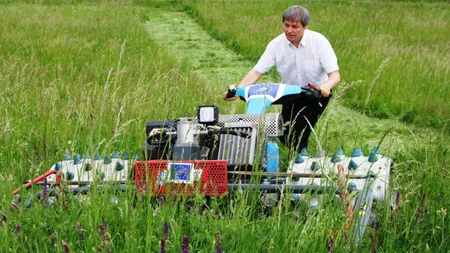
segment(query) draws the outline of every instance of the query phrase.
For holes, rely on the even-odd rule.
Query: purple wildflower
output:
[[[101,238],[101,243],[98,248],[99,251],[103,251],[106,247],[109,239],[107,233],[107,229],[108,225],[106,221],[102,215],[102,225],[101,223],[98,227],[100,231],[99,230],[99,234]]]
[[[49,186],[47,182],[47,180],[45,177],[43,184],[44,182],[43,187],[43,189],[40,199],[41,204],[45,204],[45,203],[47,199]]]
[[[160,253],[166,253],[166,238],[163,237],[161,240],[161,249]]]
[[[6,224],[7,218],[6,214],[2,211],[0,211],[2,218],[2,225],[5,230],[6,228]]]
[[[397,192],[396,195],[395,201],[393,206],[391,206],[390,211],[390,219],[391,227],[394,227],[394,222],[393,220],[394,216],[394,212],[398,210],[399,208],[400,196],[400,192]]]
[[[63,240],[62,241],[62,246],[64,250],[65,253],[70,253],[70,248],[68,244]]]
[[[12,208],[13,206],[15,210],[19,212],[21,211],[20,207],[19,206],[16,202],[14,202],[10,205],[12,205]]]
[[[331,253],[333,252],[335,244],[334,238],[333,234],[330,234],[330,238],[328,248],[328,252]]]
[[[102,238],[102,242],[105,238],[106,232],[106,227],[100,224],[98,227],[100,231],[99,232],[100,237]]]
[[[18,234],[21,230],[21,226],[22,228],[21,224],[19,224],[16,226],[15,233]]]
[[[294,222],[297,223],[299,219],[299,215],[297,213],[294,217]]]
[[[182,252],[183,253],[190,253],[189,248],[189,237],[186,235],[183,236]]]
[[[399,209],[400,197],[400,192],[397,192],[396,195],[395,204],[394,208],[395,210]]]
[[[108,224],[105,219],[104,216],[101,216],[102,221],[104,229],[105,227],[105,230],[108,226]]]
[[[62,202],[63,210],[66,211],[67,211],[67,206],[66,193],[63,189],[62,191]]]
[[[52,234],[51,239],[51,246],[54,248],[56,244],[56,238],[55,234]]]
[[[424,194],[422,198],[419,206],[416,213],[414,221],[414,225],[416,225],[418,221],[420,216],[423,211],[425,198],[426,198],[426,194]]]
[[[80,222],[78,220],[76,223],[76,228],[77,226],[79,240],[83,240],[83,233]]]
[[[375,222],[373,222],[372,225],[373,230],[371,236],[371,252],[373,253],[377,251],[378,239],[379,222],[377,221]]]
[[[216,253],[223,253],[222,248],[221,238],[221,234],[220,229],[218,232],[217,230],[216,237]]]
[[[163,234],[163,238],[167,239],[168,238],[169,230],[169,226],[167,222],[164,222]]]
[[[165,200],[164,196],[160,195],[158,195],[157,199],[161,202],[161,206],[163,206],[165,202]]]

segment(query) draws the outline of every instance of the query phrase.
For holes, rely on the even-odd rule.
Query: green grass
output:
[[[437,128],[444,128],[449,131],[448,123],[450,112],[450,104],[447,98],[450,93],[450,88],[447,84],[450,77],[450,56],[447,43],[450,36],[450,5],[443,3],[405,3],[378,1],[305,1],[301,3],[310,10],[311,16],[310,29],[323,33],[330,41],[338,57],[342,81],[353,82],[359,80],[363,81],[357,88],[350,90],[344,99],[349,106],[381,118],[395,118],[408,123]],[[256,63],[268,42],[282,32],[281,15],[287,7],[299,2],[287,1],[257,1],[191,1],[183,7],[194,17],[215,37],[248,59]],[[381,66],[382,70],[378,78],[374,79]]]
[[[402,124],[392,119],[375,120],[340,105],[344,100],[336,99],[316,129],[318,143],[330,152],[341,145],[348,154],[353,146],[361,146],[366,154],[389,131],[381,146],[384,153],[394,158],[396,165],[392,179],[392,191],[401,193],[400,208],[391,215],[388,203],[379,203],[376,210],[380,228],[377,232],[369,228],[362,244],[355,246],[345,240],[345,210],[340,201],[325,200],[322,209],[311,211],[301,204],[291,205],[288,194],[273,208],[263,209],[257,193],[247,192],[207,201],[203,198],[170,198],[163,202],[148,198],[143,201],[132,191],[117,193],[91,191],[86,197],[60,194],[51,207],[36,201],[30,209],[25,208],[28,197],[32,197],[37,189],[22,194],[19,210],[12,205],[11,191],[25,180],[44,172],[66,153],[98,152],[109,155],[113,150],[141,153],[145,121],[194,115],[198,104],[217,104],[222,112],[240,112],[242,104],[231,104],[220,101],[220,94],[229,82],[236,82],[258,54],[240,56],[224,48],[183,13],[171,13],[125,2],[120,3],[94,2],[80,3],[43,1],[43,5],[10,3],[0,6],[0,181],[0,210],[6,214],[5,228],[0,227],[0,252],[63,252],[63,241],[67,242],[72,252],[92,252],[98,250],[120,252],[159,252],[165,221],[169,224],[167,252],[180,251],[184,235],[189,235],[191,252],[215,252],[216,232],[221,231],[221,241],[224,252],[327,252],[332,231],[335,239],[335,252],[371,252],[372,233],[382,241],[379,252],[447,252],[450,228],[448,222],[449,192],[449,139],[444,127],[437,130]],[[369,82],[373,81],[378,63],[366,73]],[[425,193],[424,207],[416,221],[417,210]],[[230,17],[230,25],[236,28],[239,23],[227,13]],[[176,9],[171,3],[157,2],[161,6]],[[242,16],[242,23],[252,19],[250,14]],[[264,45],[255,39],[255,49]],[[350,90],[362,87],[348,84]],[[220,75],[223,67],[229,75]],[[376,100],[375,86],[371,101]],[[110,200],[118,196],[118,204]],[[311,152],[318,148],[311,144]],[[363,78],[345,78],[349,81]],[[227,11],[240,11],[230,7]],[[56,240],[53,248],[52,237]]]

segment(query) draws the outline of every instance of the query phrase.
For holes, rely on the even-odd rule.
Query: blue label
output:
[[[268,95],[273,97],[274,99],[276,96],[278,91],[279,85],[277,84],[259,84],[257,85],[253,85],[249,87],[248,96],[249,97],[255,95]]]
[[[190,176],[190,174],[191,164],[178,164],[174,163],[176,164],[170,164],[171,176],[170,176],[172,180],[189,180]]]

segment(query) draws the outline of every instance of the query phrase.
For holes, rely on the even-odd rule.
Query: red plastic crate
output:
[[[146,194],[168,196],[190,196],[198,194],[209,196],[220,196],[228,192],[227,179],[227,165],[226,160],[185,161],[178,162],[162,160],[152,160],[144,162],[136,162],[134,168],[136,185],[142,194]]]

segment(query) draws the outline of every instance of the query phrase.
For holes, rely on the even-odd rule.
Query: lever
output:
[[[227,91],[227,93],[226,98],[230,98],[235,97],[236,93],[236,89],[235,85],[229,85]]]

